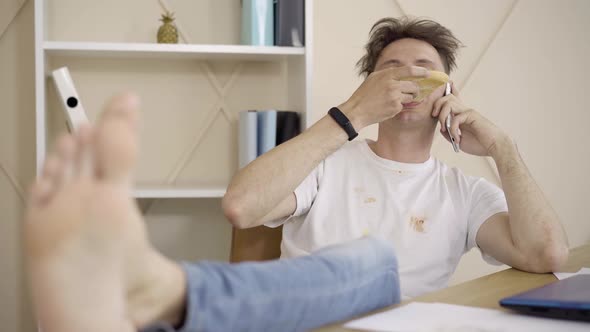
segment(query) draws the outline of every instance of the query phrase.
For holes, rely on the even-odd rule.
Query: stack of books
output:
[[[305,15],[304,0],[242,0],[242,29],[241,34],[242,44],[262,46],[280,46],[303,47],[305,43],[304,37]]]
[[[269,110],[263,111],[253,111],[240,111],[239,122],[239,132],[238,136],[239,142],[239,167],[242,168],[259,156],[269,151],[273,148],[296,136],[300,133],[300,120],[298,112]]]

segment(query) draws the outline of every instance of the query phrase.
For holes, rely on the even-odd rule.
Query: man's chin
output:
[[[424,110],[417,111],[419,110],[407,109],[409,110],[404,110],[396,115],[397,116],[385,121],[391,122],[395,127],[407,129],[416,129],[428,127],[429,128],[435,126],[437,122],[437,119],[433,118],[429,113]]]
[[[427,113],[426,115],[426,111],[422,109],[404,108],[403,110],[394,117],[394,119],[398,119],[396,120],[404,122],[413,121],[422,121],[429,117]]]

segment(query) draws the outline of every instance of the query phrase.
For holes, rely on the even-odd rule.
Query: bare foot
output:
[[[133,331],[156,321],[166,320],[174,324],[180,320],[184,306],[186,282],[182,268],[159,254],[148,242],[142,218],[131,196],[131,171],[135,163],[137,151],[137,139],[138,99],[130,94],[112,99],[95,128],[85,127],[74,135],[65,135],[60,138],[55,151],[48,156],[42,173],[31,191],[25,222],[26,257],[33,299],[39,322],[44,332],[69,331]]]

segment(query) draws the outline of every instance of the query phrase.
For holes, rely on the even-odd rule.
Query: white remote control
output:
[[[89,122],[69,72],[66,66],[53,71],[52,75],[58,92],[61,99],[64,111],[67,119],[67,123],[71,132],[76,131],[81,125]]]

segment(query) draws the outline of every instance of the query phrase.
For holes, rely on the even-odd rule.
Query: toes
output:
[[[108,102],[101,115],[100,121],[104,122],[109,119],[117,118],[123,121],[134,130],[138,124],[139,116],[139,108],[140,104],[139,97],[132,93],[124,93],[114,97]]]
[[[59,175],[61,171],[61,161],[59,157],[54,154],[50,154],[45,160],[41,174],[36,181],[32,188],[30,192],[31,200],[35,203],[39,204],[43,201],[47,201],[55,190],[56,184],[58,180]]]
[[[55,181],[56,189],[58,189],[66,183],[72,179],[74,171],[74,158],[76,154],[77,146],[76,142],[73,136],[68,134],[63,134],[58,140],[56,148],[56,153],[60,161],[60,166],[55,176]]]
[[[43,167],[41,174],[41,178],[47,179],[51,182],[55,182],[55,177],[59,174],[61,166],[60,159],[57,155],[53,154],[51,154],[45,159]]]
[[[30,190],[30,199],[33,204],[40,204],[49,200],[54,193],[62,186],[64,181],[67,177],[66,163],[64,163],[64,156],[67,158],[73,154],[73,147],[72,138],[69,134],[64,134],[59,137],[56,144],[55,151],[51,152],[46,158],[40,175]]]
[[[131,172],[135,164],[138,147],[138,141],[137,132],[139,113],[139,100],[136,95],[128,94],[124,94],[114,98],[108,103],[103,112],[96,128],[95,145],[97,170],[100,177],[105,180],[114,181],[124,181],[126,182],[131,180]]]
[[[35,206],[42,205],[49,200],[52,195],[54,184],[46,177],[40,177],[32,186],[30,190],[29,199],[30,205]]]
[[[91,126],[86,125],[79,127],[76,133],[76,142],[77,146],[75,160],[75,165],[74,170],[75,176],[83,178],[90,178],[94,173],[94,156],[92,142],[93,138],[92,137],[93,134]]]

